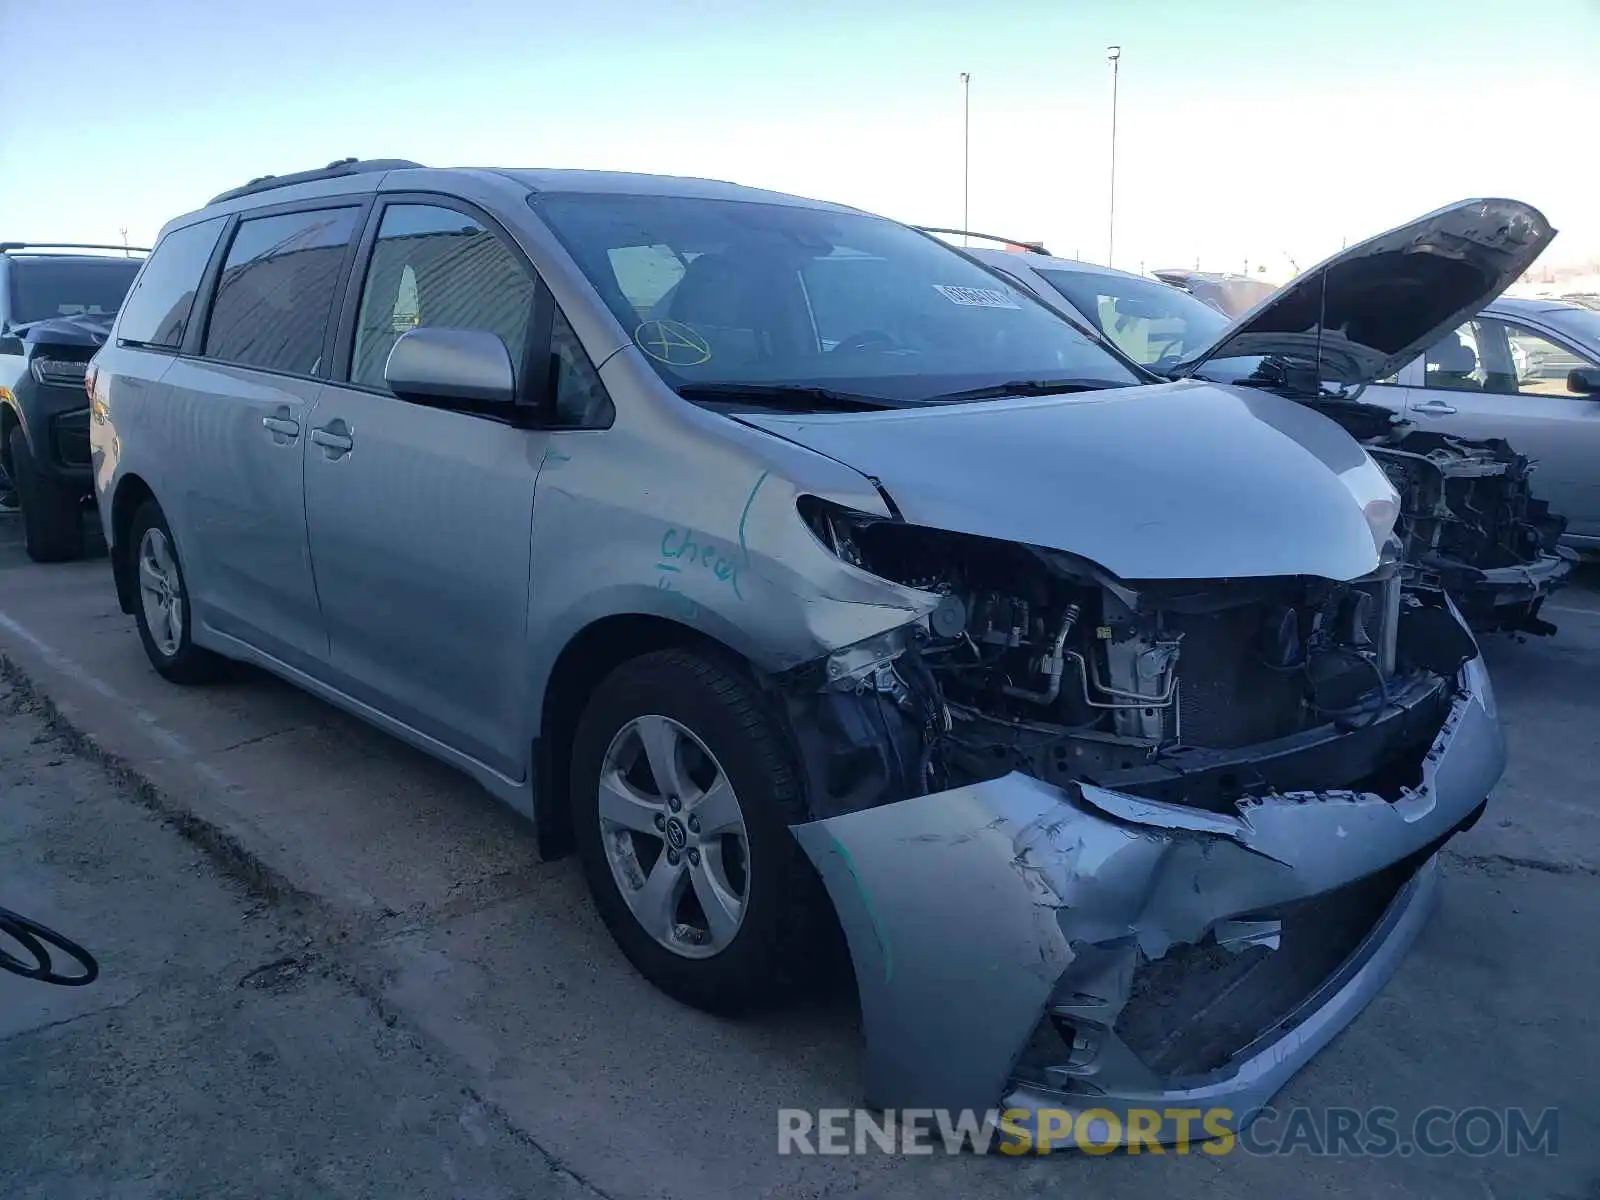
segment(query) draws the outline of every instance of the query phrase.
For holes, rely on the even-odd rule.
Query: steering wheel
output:
[[[875,349],[886,350],[894,348],[899,342],[889,334],[880,330],[865,330],[851,334],[836,344],[830,353],[856,353]]]

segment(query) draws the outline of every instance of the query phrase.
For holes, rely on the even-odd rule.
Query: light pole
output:
[[[960,77],[963,88],[963,214],[962,228],[965,232],[970,229],[970,84],[971,72],[961,72]],[[969,245],[969,240],[964,231],[963,238],[963,246]]]
[[[1107,46],[1107,58],[1113,69],[1113,90],[1109,203],[1108,232],[1108,249],[1107,266],[1113,266],[1114,250],[1115,206],[1116,184],[1115,178],[1116,168],[1117,100],[1119,67],[1121,48],[1117,45]]]

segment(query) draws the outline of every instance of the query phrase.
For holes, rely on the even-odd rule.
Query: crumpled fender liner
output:
[[[1482,660],[1472,659],[1460,673],[1461,692],[1424,759],[1421,784],[1395,800],[1357,792],[1308,792],[1259,798],[1241,805],[1237,815],[1215,814],[1090,787],[1063,791],[1020,773],[795,826],[792,831],[820,872],[845,931],[855,968],[863,1019],[866,1101],[880,1108],[992,1109],[1003,1097],[1017,1060],[1047,1008],[1072,1000],[1060,991],[1070,972],[1121,945],[1154,959],[1176,942],[1196,942],[1221,924],[1283,903],[1318,896],[1435,846],[1470,817],[1504,770],[1504,744]],[[1095,1063],[1094,1090],[1107,1099],[1148,1096],[1153,1078],[1138,1063]],[[1127,1001],[1111,980],[1096,999],[1108,1019]],[[1295,1069],[1321,1045],[1307,1042]]]

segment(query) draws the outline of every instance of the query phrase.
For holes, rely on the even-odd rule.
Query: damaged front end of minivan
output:
[[[924,617],[778,676],[816,819],[793,830],[824,880],[850,945],[864,1021],[866,1100],[879,1108],[1012,1109],[1022,1124],[1048,1110],[1098,1111],[1113,1141],[1140,1112],[1142,1136],[1181,1140],[1185,1110],[1206,1109],[1237,1130],[1378,991],[1422,925],[1436,885],[1435,851],[1476,819],[1505,762],[1494,698],[1474,640],[1444,591],[1404,572],[1399,540],[1376,528],[1378,567],[1348,583],[1309,575],[1131,582],[1070,553],[858,513],[812,497],[801,497],[801,515],[820,542],[851,567],[938,598]]]

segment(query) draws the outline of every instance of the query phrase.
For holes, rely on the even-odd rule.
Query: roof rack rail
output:
[[[399,169],[421,169],[423,164],[404,159],[374,159],[364,160],[351,157],[331,162],[323,167],[282,175],[265,175],[254,178],[242,185],[216,195],[207,202],[208,207],[236,198],[272,189],[301,183],[374,172],[382,172]]]
[[[1001,243],[1023,251],[1048,256],[1049,252],[1042,242],[1029,240],[1012,238],[966,230],[932,227],[916,226],[921,232],[959,236]]]
[[[122,251],[129,254],[139,253],[146,254],[150,252],[148,248],[117,244],[77,243],[44,243],[20,242],[0,242],[0,253],[21,250],[31,251],[44,249],[57,250],[89,249]]]

